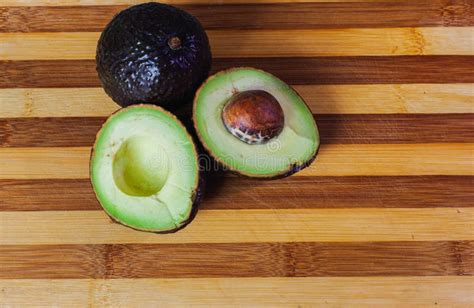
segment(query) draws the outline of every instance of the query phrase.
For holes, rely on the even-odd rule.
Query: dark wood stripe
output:
[[[220,58],[214,59],[213,72],[232,67],[250,66],[266,70],[278,76],[290,84],[370,84],[417,83],[469,83],[474,82],[474,56],[382,56],[378,57],[370,56],[360,56],[358,57],[325,57],[303,58]],[[35,61],[0,61],[0,88],[25,88],[34,87],[38,88],[57,87],[99,87],[100,83],[96,73],[94,60],[53,60]]]
[[[474,114],[366,114],[356,115],[349,114],[345,115],[318,115],[316,116],[322,144],[379,144],[402,143],[467,143],[474,142]],[[0,118],[0,147],[51,147],[92,146],[97,132],[106,118],[99,117],[74,117],[62,118],[54,117],[52,118]]]
[[[274,181],[261,181],[253,179],[220,177],[210,178],[209,183],[206,187],[206,194],[201,209],[247,209],[251,208],[272,209],[295,208],[416,208],[439,207],[474,207],[474,177],[464,176],[360,176],[334,177],[292,177]],[[249,196],[255,196],[250,201]]]
[[[6,118],[0,119],[0,147],[55,147],[93,146],[96,134],[105,120],[103,117],[73,117],[63,118],[54,117],[50,118]]]
[[[426,83],[467,83],[474,82],[474,56],[356,56],[354,57],[325,57],[303,58],[247,58],[243,59],[235,58],[224,59],[215,61],[214,69],[218,70],[231,67],[246,66],[255,67],[266,70],[278,76],[290,84],[367,84]]]
[[[88,245],[0,246],[0,279],[11,279],[110,278],[158,278],[211,277],[299,277],[322,276],[429,276],[474,275],[474,242],[468,241],[439,242],[408,242],[316,243],[249,243],[227,244],[188,244],[164,245],[142,244],[110,245]]]
[[[0,180],[0,211],[36,211],[59,210],[100,210],[101,208],[96,198],[89,180],[87,179],[76,180],[68,179],[49,179],[45,180]]]
[[[206,29],[259,29],[263,28],[280,29],[317,28],[337,28],[352,27],[356,28],[371,27],[410,27],[433,26],[469,26],[474,24],[471,0],[426,0],[425,1],[409,2],[311,3],[252,4],[238,5],[183,5],[179,6],[197,17]],[[128,6],[80,6],[60,7],[49,6],[45,7],[0,7],[0,32],[73,32],[102,31],[104,27],[112,17]]]
[[[222,177],[218,173],[207,178],[206,195],[199,209],[280,209],[303,208],[388,208],[474,207],[474,177],[464,176],[392,176],[316,177],[292,177],[274,181],[262,181],[237,177]],[[101,210],[88,180],[49,179],[47,180],[0,180],[0,211],[38,211],[61,210]]]
[[[474,142],[474,114],[369,114],[351,115],[316,115],[316,119],[320,133],[322,143],[333,144],[353,144],[422,143],[467,143]],[[382,100],[379,104],[383,104]]]
[[[72,87],[98,87],[100,84],[95,68],[95,60],[81,60],[77,61],[69,60],[53,60],[51,61],[0,61],[0,88],[36,88],[59,87],[63,88]]]

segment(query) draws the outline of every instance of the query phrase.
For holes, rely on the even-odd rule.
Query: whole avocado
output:
[[[146,3],[128,8],[116,15],[103,31],[98,42],[96,57],[97,71],[105,92],[117,103],[122,106],[141,103],[148,103],[164,106],[172,110],[180,107],[191,100],[195,92],[200,85],[208,76],[212,59],[208,37],[198,20],[190,14],[173,6],[157,3]]]

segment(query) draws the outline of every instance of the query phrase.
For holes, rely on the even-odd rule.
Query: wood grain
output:
[[[17,118],[16,119],[8,118],[0,119],[0,146],[13,147],[34,147],[75,146],[93,146],[96,134],[106,119],[102,117],[89,117],[85,118],[77,117],[59,118]]]
[[[84,6],[107,5],[133,5],[143,3],[143,1],[137,0],[2,0],[1,6],[73,6],[80,5]],[[361,1],[359,0],[227,0],[226,3],[231,4],[243,4],[276,3],[303,3],[308,2],[312,3],[325,2],[333,3],[346,2],[351,3]],[[222,0],[162,0],[161,3],[174,4],[172,5],[187,4],[211,4],[213,5],[222,4]],[[364,2],[385,2],[388,0],[364,0]],[[406,0],[390,0],[395,3],[408,1]]]
[[[316,162],[296,175],[297,176],[392,176],[415,175],[473,175],[472,158],[474,144],[450,143],[448,144],[333,144],[321,146]],[[53,147],[49,148],[35,147],[29,148],[0,148],[0,179],[84,179],[89,177],[89,166],[90,147]]]
[[[314,114],[346,114],[435,113],[474,113],[474,84],[382,84],[380,85],[295,85],[294,87],[305,100]],[[37,117],[77,117],[108,116],[119,108],[104,92],[102,88],[9,88],[0,90],[0,105],[1,115],[8,118]]]
[[[474,56],[422,56],[364,57],[327,57],[305,58],[236,58],[214,59],[213,72],[232,67],[249,66],[266,70],[278,76],[290,84],[310,85],[315,84],[383,84],[406,83],[474,83]],[[100,83],[95,70],[95,60],[45,60],[43,61],[0,61],[0,71],[6,72],[0,78],[0,88],[46,88],[95,87],[99,87]]]
[[[439,143],[474,142],[474,114],[427,114],[423,115],[409,114],[404,115],[390,114],[384,115],[316,115],[316,119],[322,144],[380,144],[403,143]]]
[[[219,70],[223,68],[242,66],[249,66],[264,69],[278,76],[290,84],[382,84],[405,83],[470,83],[474,81],[474,56],[406,56],[380,57],[361,56],[359,57],[327,57],[305,58],[247,58],[243,59],[229,58],[215,61],[214,69]]]
[[[88,178],[88,167],[91,148],[83,147],[71,147],[69,148],[30,148],[0,149],[0,178],[7,179],[11,179],[18,178],[23,179],[34,178]]]
[[[200,208],[207,209],[248,209],[312,208],[371,208],[414,208],[437,207],[472,207],[474,203],[474,177],[468,176],[351,176],[347,177],[292,177],[276,181],[260,181],[249,179],[234,179],[218,177],[208,180],[207,193]]]
[[[134,231],[112,222],[99,205],[89,182],[89,153],[94,137],[105,117],[119,108],[100,87],[95,68],[95,46],[100,32],[114,14],[139,0],[0,0],[0,306],[192,306],[305,306],[471,307],[474,302],[474,52],[473,47],[474,13],[472,0],[226,0],[171,0],[199,18],[209,34],[214,55],[213,72],[230,67],[251,66],[267,70],[292,85],[307,101],[319,125],[322,143],[316,163],[294,176],[276,181],[259,181],[219,172],[206,174],[207,192],[194,221],[178,233],[162,235]]]
[[[208,31],[214,56],[221,57],[303,57],[326,56],[380,56],[403,55],[474,55],[473,49],[474,39],[473,35],[474,27],[440,27],[438,28],[392,28],[374,29],[368,28],[331,29],[263,30],[240,30]],[[92,45],[92,55],[95,56],[95,41]],[[34,59],[39,59],[41,55],[36,55]],[[15,54],[19,55],[23,52],[19,51]],[[2,56],[0,52],[0,60]]]
[[[427,114],[421,115],[411,114],[399,115],[395,114],[373,115],[322,115],[316,116],[319,131],[322,144],[373,144],[414,143],[474,143],[474,114]],[[52,118],[0,118],[0,147],[64,147],[93,146],[96,134],[106,119],[102,117],[74,117],[62,118],[54,117]]]
[[[250,57],[304,57],[327,56],[380,56],[403,55],[473,55],[474,51],[472,47],[474,40],[472,34],[474,27],[442,27],[436,28],[335,29],[241,30],[211,30],[207,32],[209,37],[213,56],[221,58]],[[0,51],[0,60],[66,60],[95,59],[97,42],[100,36],[100,32],[63,32],[57,33],[0,33],[0,40],[2,44]]]
[[[468,307],[474,300],[472,289],[473,277],[447,276],[445,277],[329,277],[273,278],[218,278],[164,279],[113,279],[109,280],[79,279],[75,280],[67,279],[52,280],[48,279],[12,279],[0,280],[0,286],[2,290],[3,300],[7,305],[27,306],[33,302],[41,306],[88,306],[102,306],[106,303],[111,306],[152,306],[159,305],[164,307],[173,305],[188,306],[198,303],[203,303],[207,306],[239,307],[243,305],[258,306],[298,305],[303,306],[319,305],[344,306],[368,306],[381,305],[390,307],[411,306],[445,306]]]
[[[390,208],[474,207],[474,176],[370,176],[330,177],[292,177],[275,181],[264,181],[242,178],[232,178],[215,175],[206,179],[206,195],[199,209],[275,209],[308,208]],[[45,211],[101,210],[88,179],[71,180],[67,179],[47,179],[43,180],[0,180],[0,211]]]
[[[356,114],[405,113],[474,113],[474,84],[378,84],[376,85],[298,85],[294,87],[306,101],[314,114]],[[2,92],[0,88],[0,97]]]
[[[469,12],[472,8],[470,2],[466,0],[446,0],[444,1],[424,1],[422,6],[419,2],[355,2],[351,3],[343,2],[255,4],[240,5],[236,4],[210,5],[178,5],[198,18],[205,29],[289,29],[328,28],[370,28],[444,26],[474,26],[473,15]],[[101,32],[113,16],[128,6],[114,5],[105,6],[96,5],[90,6],[0,7],[0,32]]]
[[[245,210],[200,210],[194,221],[185,228],[174,234],[157,234],[135,231],[113,222],[101,211],[54,211],[32,212],[0,212],[0,245],[98,244],[126,244],[130,243],[169,244],[206,243],[245,243],[268,242],[345,242],[430,241],[474,241],[474,208],[385,209],[313,209]]]
[[[336,175],[340,176],[345,175],[373,175],[371,176],[382,175],[473,175],[473,166],[472,162],[473,148],[470,144],[457,144],[451,143],[446,145],[440,144],[415,144],[405,145],[401,144],[383,145],[333,145],[321,146],[320,151],[316,160],[310,167],[302,171],[300,175]]]
[[[60,245],[28,246],[14,245],[0,246],[0,279],[49,279],[94,278],[105,279],[138,278],[245,277],[289,277],[338,276],[429,276],[474,275],[474,241],[447,242],[314,243],[252,243],[230,244],[165,244],[161,245],[145,244],[110,245]]]

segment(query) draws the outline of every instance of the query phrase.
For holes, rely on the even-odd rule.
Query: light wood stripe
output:
[[[297,176],[348,176],[367,175],[371,176],[396,175],[473,175],[473,144],[454,144],[338,144],[322,145],[315,163],[297,174]],[[27,179],[68,178],[73,179],[88,178],[90,147],[69,147],[65,148],[54,147],[50,148],[0,148],[0,179]]]
[[[0,178],[38,179],[43,178],[88,178],[89,174],[88,168],[90,153],[90,147],[72,147],[70,148],[8,148],[0,149]]]
[[[174,234],[157,234],[135,231],[113,222],[102,211],[70,211],[26,212],[0,212],[0,245],[85,244],[154,243],[170,244],[175,243],[232,243],[255,242],[331,242],[392,241],[441,241],[474,240],[474,208],[389,209],[303,209],[259,210],[199,210],[195,220],[185,228]]]
[[[473,31],[474,27],[440,27],[438,28],[399,28],[377,29],[321,29],[307,30],[303,29],[293,30],[213,30],[208,32],[214,57],[222,58],[231,57],[302,57],[325,56],[356,56],[360,55],[375,56],[406,55],[474,55],[473,45],[474,41]],[[61,60],[94,59],[97,43],[100,33],[80,32],[76,33],[0,33],[0,40],[2,44],[0,51],[0,60]]]
[[[320,153],[316,160],[310,167],[302,171],[300,175],[335,175],[339,176],[346,175],[460,175],[473,175],[474,170],[473,165],[473,158],[474,148],[472,144],[414,144],[412,145],[395,144],[391,145],[335,145],[321,146]]]
[[[0,0],[0,6],[65,6],[82,5],[80,6],[89,5],[131,5],[144,3],[140,0]],[[285,3],[324,2],[334,3],[343,2],[358,2],[361,0],[225,0],[226,4],[241,4],[264,3]],[[212,4],[219,5],[225,2],[222,0],[160,0],[161,3],[174,4]],[[386,0],[364,0],[364,2],[386,2]],[[404,2],[408,0],[391,0],[391,2]]]
[[[397,242],[336,242],[250,243],[231,243],[209,244],[197,243],[175,244],[143,244],[69,245],[0,245],[0,279],[51,279],[104,278],[109,279],[132,278],[183,278],[234,277],[310,277],[379,276],[429,276],[474,275],[474,241],[401,241]]]
[[[314,305],[337,306],[371,306],[398,307],[403,306],[432,307],[437,305],[443,307],[468,307],[474,305],[474,294],[472,290],[474,279],[468,276],[448,276],[444,277],[343,277],[320,278],[307,277],[303,278],[208,278],[186,279],[124,279],[102,280],[85,279],[33,280],[12,279],[0,280],[1,293],[0,304],[22,306],[29,306],[33,303],[39,306],[101,306],[105,304],[116,307],[145,306],[187,306],[199,303],[206,306],[224,307],[239,307],[243,305],[275,307],[283,305],[288,306],[310,306]]]
[[[16,88],[8,88],[4,89],[0,89],[0,108],[2,117],[57,117],[80,116],[107,116],[121,107],[111,100],[105,93],[102,88],[30,88],[26,89]],[[463,91],[468,91],[471,86],[469,83]],[[474,90],[474,83],[472,87]]]
[[[304,85],[295,87],[309,105],[313,113],[340,114],[390,113],[474,113],[474,84],[381,84],[379,85]],[[0,98],[2,92],[0,88]],[[25,100],[20,98],[20,102]]]
[[[306,101],[314,114],[376,114],[399,113],[474,113],[474,84],[382,84],[380,85],[298,85],[294,86]],[[104,92],[102,88],[29,88],[25,89],[17,88],[0,89],[0,108],[2,117],[35,117],[108,116],[119,108]]]

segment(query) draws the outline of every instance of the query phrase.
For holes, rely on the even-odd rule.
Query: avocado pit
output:
[[[222,112],[222,119],[225,126],[231,134],[240,140],[248,144],[263,144],[280,134],[284,126],[284,114],[280,104],[273,95],[265,91],[259,90],[249,90],[234,94],[225,105]]]

